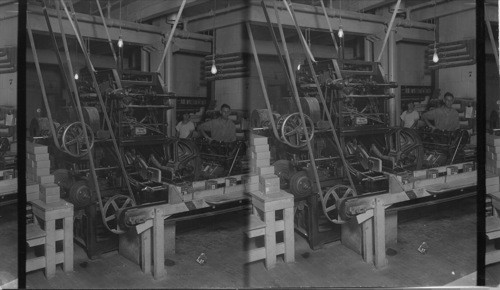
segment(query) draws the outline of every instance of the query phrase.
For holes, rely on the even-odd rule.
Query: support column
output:
[[[364,57],[365,61],[373,61],[373,43],[365,38],[364,41]]]
[[[396,43],[395,32],[396,31],[392,30],[389,36],[388,43],[388,75],[389,81],[393,82],[397,82],[397,50]],[[396,120],[400,119],[398,117],[401,113],[401,103],[399,89],[395,88],[396,89],[390,89],[391,93],[395,93],[395,97],[389,100],[388,104],[389,106],[390,122],[390,126],[396,126],[396,123],[400,123]]]
[[[141,71],[145,72],[149,72],[150,70],[150,59],[149,54],[148,52],[141,49]]]

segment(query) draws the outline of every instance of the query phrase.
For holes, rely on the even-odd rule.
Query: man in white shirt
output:
[[[177,132],[177,137],[181,138],[182,139],[191,138],[193,133],[195,129],[194,123],[190,120],[190,115],[186,113],[184,114],[183,115],[183,120],[177,124],[176,128]]]
[[[407,106],[408,109],[402,113],[400,117],[402,121],[402,126],[406,128],[412,128],[416,126],[417,122],[420,118],[420,116],[418,112],[414,110],[414,104],[413,102],[409,102]]]

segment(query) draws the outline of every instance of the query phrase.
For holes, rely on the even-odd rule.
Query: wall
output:
[[[10,106],[15,107],[17,104],[17,71],[10,73],[4,73],[0,74],[0,106]],[[16,17],[14,18],[4,19],[0,21],[0,48],[13,47],[17,47],[17,36],[18,18]],[[11,5],[6,7],[2,7],[2,9],[9,9],[13,11],[14,7]],[[15,8],[17,10],[17,5]],[[17,50],[15,53],[17,54]]]
[[[173,54],[173,70],[175,73],[173,77],[173,85],[171,90],[175,92],[177,96],[206,97],[207,95],[207,86],[200,83],[200,77],[201,75],[200,68],[204,62],[204,56],[183,54]]]
[[[401,119],[399,117],[406,108],[402,104],[404,101],[401,96],[401,86],[431,86],[431,73],[425,74],[425,50],[428,46],[421,44],[399,42],[397,45],[397,82],[399,86],[395,91],[397,96],[395,118],[396,125],[401,124]]]
[[[456,98],[469,98],[476,99],[476,64],[472,65],[450,68],[440,69],[438,73],[439,85],[442,95],[448,91],[453,93]],[[462,12],[439,18],[438,42],[449,42],[476,38],[475,27],[475,11],[473,10]]]
[[[403,42],[397,44],[397,54],[398,69],[398,83],[400,86],[403,85],[427,86],[431,85],[431,74],[425,74],[425,50],[427,47],[426,45],[422,45],[411,43],[401,43]]]
[[[255,82],[244,78],[233,78],[231,79],[215,80],[215,99],[217,103],[216,109],[219,109],[221,105],[225,103],[231,106],[233,110],[248,110],[248,103],[251,103],[250,99],[252,98],[247,89]],[[239,52],[243,51],[244,43],[242,38],[244,33],[247,33],[242,24],[219,28],[216,32],[216,54],[225,54]]]

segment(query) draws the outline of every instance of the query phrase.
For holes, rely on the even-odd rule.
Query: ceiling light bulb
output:
[[[299,71],[301,67],[301,64],[298,64],[297,69]]]
[[[338,37],[341,38],[344,36],[344,33],[341,25],[338,32]]]
[[[78,73],[75,73],[74,75],[74,79],[77,80],[79,79],[79,77]]]
[[[121,47],[119,48],[123,47],[123,40],[121,36],[120,36],[118,40],[118,47]]]
[[[215,62],[213,62],[211,69],[211,73],[215,75],[217,73],[217,69],[215,65]]]
[[[435,49],[433,56],[432,60],[433,60],[434,63],[437,63],[439,60],[439,58],[436,50]]]

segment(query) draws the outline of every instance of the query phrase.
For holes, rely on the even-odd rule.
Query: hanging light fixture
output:
[[[122,21],[121,12],[121,7],[122,1],[120,0],[119,7],[119,15],[120,23],[119,32],[118,47],[121,48],[123,47],[123,41],[121,33],[121,24],[122,26],[121,19]]]
[[[344,32],[342,26],[341,10],[342,8],[342,1],[340,0],[339,15],[340,22],[339,23],[338,37],[341,38],[345,37],[344,36]]]
[[[436,63],[440,60],[439,59],[437,51],[437,44],[436,27],[437,23],[436,18],[436,4],[437,6],[436,0],[434,2],[434,15],[435,13],[434,22],[434,38],[435,36],[434,43],[434,52],[432,60],[435,64]]]
[[[212,56],[213,54],[212,63],[211,72],[213,75],[217,74],[217,68],[215,64],[215,53],[216,55],[215,48],[216,36],[215,21],[215,17],[216,1],[214,1],[213,16],[213,29],[212,48]]]

